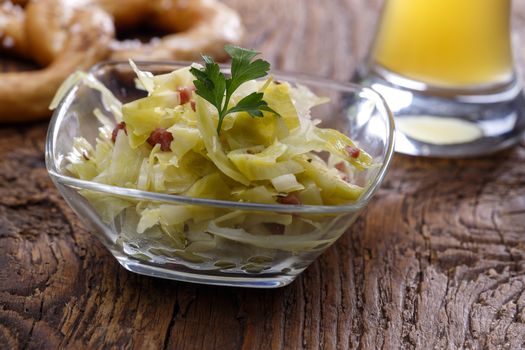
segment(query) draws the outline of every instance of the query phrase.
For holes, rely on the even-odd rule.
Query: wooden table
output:
[[[433,160],[396,156],[382,189],[352,229],[291,285],[278,290],[255,290],[211,287],[150,278],[127,272],[80,223],[58,194],[46,174],[43,154],[46,123],[7,126],[0,128],[0,349],[25,348],[243,349],[312,349],[383,348],[388,349],[525,348],[525,143],[494,156],[469,160]],[[242,13],[247,30],[245,45],[259,48],[276,68],[347,80],[366,49],[373,31],[380,1],[360,0],[227,0]],[[514,18],[515,33],[525,35],[525,3],[515,1]],[[525,54],[519,49],[521,40],[516,53],[525,61]]]

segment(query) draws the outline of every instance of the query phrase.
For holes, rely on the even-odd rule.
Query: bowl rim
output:
[[[387,124],[386,153],[379,170],[364,192],[358,200],[350,204],[340,205],[298,205],[253,203],[190,197],[171,194],[147,191],[104,184],[91,181],[78,179],[64,174],[56,167],[53,157],[58,131],[69,107],[74,100],[75,94],[82,82],[78,81],[65,93],[54,112],[48,127],[45,148],[45,159],[47,171],[54,182],[79,189],[90,190],[110,194],[115,196],[177,204],[198,205],[253,211],[263,211],[289,213],[332,214],[355,212],[365,207],[376,192],[385,177],[394,153],[395,135],[394,117],[385,100],[379,93],[367,87],[348,82],[329,79],[301,73],[290,73],[272,69],[271,74],[277,79],[298,83],[356,92],[365,92],[369,98],[374,100],[378,106],[382,107],[381,113],[386,116],[385,120]],[[144,68],[156,66],[168,66],[174,69],[192,65],[192,61],[150,61],[134,61],[139,68]],[[88,70],[87,74],[93,74],[106,67],[130,64],[126,60],[110,60],[100,62]],[[229,67],[220,64],[221,70],[228,71]]]

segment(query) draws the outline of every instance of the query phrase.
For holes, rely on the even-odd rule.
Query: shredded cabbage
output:
[[[269,107],[278,112],[280,116],[265,112],[263,118],[253,118],[244,112],[233,113],[224,120],[221,136],[216,133],[217,113],[211,105],[193,92],[193,79],[188,67],[158,76],[140,70],[130,61],[137,75],[136,86],[148,95],[125,104],[117,100],[106,87],[89,74],[78,73],[66,81],[53,101],[52,107],[56,107],[66,91],[79,81],[100,92],[105,110],[94,110],[93,114],[101,123],[99,134],[93,144],[84,138],[76,138],[67,159],[66,169],[74,177],[111,185],[198,198],[268,204],[319,205],[335,205],[352,203],[362,195],[364,188],[351,182],[354,178],[354,172],[369,168],[373,159],[345,135],[335,130],[319,128],[318,121],[311,120],[310,109],[327,101],[304,86],[294,86],[285,82],[277,82],[271,77],[265,81],[250,81],[242,85],[232,97],[232,105],[254,91],[262,92]],[[337,239],[337,217],[329,215],[282,214],[234,210],[206,206],[165,204],[151,201],[139,201],[83,190],[83,195],[100,214],[104,221],[120,231],[119,241],[128,253],[138,258],[156,261],[159,255],[191,264],[204,264],[215,269],[239,269],[253,273],[268,270],[283,253],[318,252]]]

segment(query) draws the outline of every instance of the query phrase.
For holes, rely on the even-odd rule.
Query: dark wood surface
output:
[[[525,349],[525,140],[517,147],[494,156],[468,160],[433,160],[396,156],[383,187],[354,227],[291,285],[278,290],[257,290],[211,287],[150,278],[127,272],[80,223],[58,194],[46,174],[43,154],[46,123],[0,128],[0,349],[106,348],[161,349],[377,349],[483,349]],[[375,24],[380,1],[354,0],[228,0],[243,16],[247,31],[245,45],[259,48],[276,68],[347,80],[359,59],[364,56]],[[525,36],[525,3],[516,1],[514,11],[514,32]],[[524,39],[515,39],[517,56],[525,62]]]

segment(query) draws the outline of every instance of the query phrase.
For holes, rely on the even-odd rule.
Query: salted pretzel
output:
[[[84,69],[103,59],[168,60],[192,60],[205,53],[220,59],[224,54],[223,46],[228,43],[238,43],[242,34],[242,28],[239,16],[232,9],[214,0],[16,0],[17,6],[6,0],[0,0],[0,51],[35,61],[44,68],[37,71],[0,73],[0,122],[31,120],[49,115],[47,106],[60,83],[75,70]],[[120,32],[147,26],[166,34],[147,43],[130,40],[120,41],[114,38],[114,23]]]
[[[145,43],[135,40],[113,41],[111,59],[160,60],[188,60],[197,59],[202,52],[213,56],[217,59],[224,57],[224,45],[228,43],[239,43],[242,33],[242,28],[240,19],[236,12],[215,0],[83,0],[84,6],[98,6],[110,14],[113,18],[118,31],[125,31],[137,27],[149,26],[158,31],[168,34]],[[48,41],[37,41],[33,45],[37,47],[40,53],[38,57],[39,63],[46,64],[56,53],[54,48],[47,45]],[[64,0],[66,3],[79,0]]]
[[[0,121],[5,122],[24,121],[38,119],[49,115],[48,106],[54,94],[64,79],[69,75],[79,69],[85,69],[108,56],[110,52],[110,44],[114,34],[114,28],[110,16],[103,10],[93,7],[86,7],[64,6],[64,0],[37,0],[28,4],[23,11],[23,15],[16,17],[10,17],[9,25],[17,25],[25,30],[10,37],[5,35],[11,31],[13,27],[8,26],[0,29],[3,34],[0,35],[3,44],[0,50],[27,57],[46,64],[44,68],[34,71],[0,73]],[[44,48],[55,47],[54,55],[49,57],[49,61],[42,61],[41,52],[37,46],[31,47],[34,43],[40,43]],[[11,45],[4,45],[7,39],[12,41]]]
[[[228,43],[238,43],[242,35],[242,27],[240,19],[237,13],[223,4],[215,0],[124,0],[120,1],[108,0],[91,0],[96,4],[114,16],[116,26],[118,31],[125,31],[134,27],[146,25],[156,30],[167,34],[148,43],[141,43],[137,41],[116,41],[113,46],[112,59],[128,59],[167,60],[171,59],[190,60],[198,58],[202,52],[213,56],[217,59],[224,57],[224,45]]]

